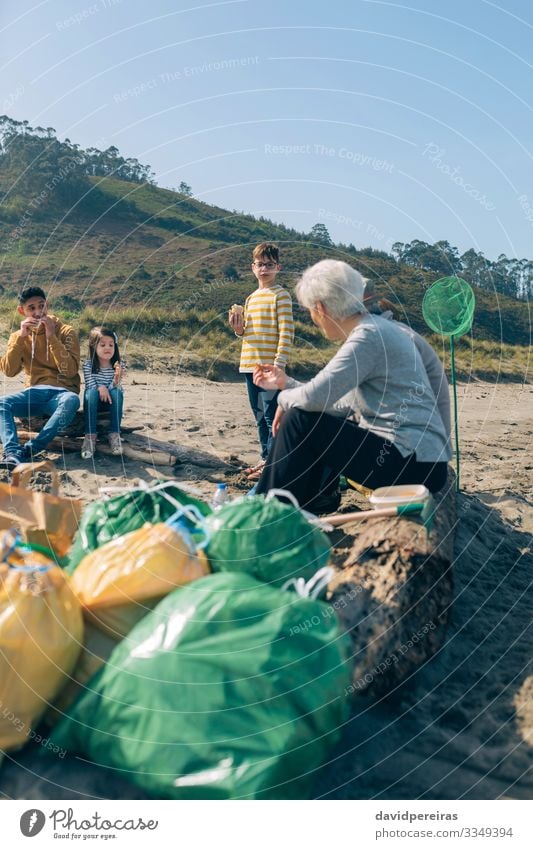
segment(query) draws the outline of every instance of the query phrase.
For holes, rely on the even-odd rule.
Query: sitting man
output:
[[[78,374],[80,354],[79,340],[74,329],[49,313],[45,292],[39,287],[26,287],[20,294],[18,311],[23,317],[19,330],[11,334],[5,356],[0,359],[0,369],[7,377],[15,377],[23,368],[27,377],[25,390],[0,398],[0,437],[4,450],[3,464],[12,470],[21,462],[25,462],[44,449],[60,429],[64,429],[72,421],[79,406],[80,379]],[[39,434],[22,448],[19,443],[14,417],[46,416],[50,416]]]

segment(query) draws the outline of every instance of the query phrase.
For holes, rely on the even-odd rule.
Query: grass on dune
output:
[[[86,350],[88,332],[97,324],[108,324],[117,334],[130,366],[134,368],[144,368],[155,371],[180,370],[206,376],[211,379],[238,379],[240,340],[236,338],[227,323],[226,314],[213,309],[204,310],[190,309],[135,308],[101,311],[94,307],[88,307],[79,313],[57,310],[57,315],[79,329],[83,358]],[[510,345],[487,340],[477,340],[467,336],[456,341],[456,369],[459,380],[479,379],[497,381],[529,382],[531,373],[530,347],[526,346]],[[325,340],[320,331],[307,322],[296,319],[295,346],[291,370],[294,375],[307,378],[324,365],[338,347]],[[10,331],[18,328],[20,319],[16,311],[16,301],[3,299],[0,311],[0,333],[5,341]],[[450,374],[450,349],[448,340],[433,334],[427,336]]]

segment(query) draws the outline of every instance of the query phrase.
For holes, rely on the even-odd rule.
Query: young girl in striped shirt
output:
[[[81,453],[82,459],[91,459],[95,452],[97,433],[97,416],[100,411],[109,411],[110,419],[109,442],[113,455],[122,455],[120,435],[120,427],[123,409],[123,390],[121,384],[125,368],[120,356],[117,337],[114,331],[99,325],[91,331],[89,337],[89,358],[83,365],[83,369],[85,384],[84,401],[85,434]]]
[[[245,376],[250,404],[256,421],[261,449],[261,463],[247,470],[249,480],[258,480],[269,453],[272,441],[272,424],[276,410],[278,392],[265,391],[253,383],[253,373],[255,366],[272,363],[285,369],[294,340],[294,327],[291,298],[287,290],[276,282],[276,276],[281,269],[278,246],[270,243],[260,243],[253,251],[252,271],[258,282],[258,287],[246,300],[244,308],[234,305],[230,312],[229,321],[236,335],[243,338],[239,372]]]

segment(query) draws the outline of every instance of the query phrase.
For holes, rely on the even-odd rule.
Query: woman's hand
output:
[[[272,435],[274,438],[277,437],[280,427],[284,411],[281,407],[278,406],[273,420],[272,427]]]
[[[108,388],[104,386],[102,386],[98,388],[98,389],[100,400],[103,402],[109,403],[111,406],[112,402],[112,401]]]
[[[259,365],[254,368],[253,377],[254,384],[265,390],[282,390],[286,387],[287,381],[287,376],[284,370],[278,366],[274,365]]]

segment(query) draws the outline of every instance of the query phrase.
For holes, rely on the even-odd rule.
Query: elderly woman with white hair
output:
[[[329,512],[338,506],[337,482],[340,473],[370,488],[407,483],[424,484],[434,493],[443,487],[447,477],[447,461],[452,457],[449,435],[440,415],[427,373],[413,337],[384,317],[368,314],[363,302],[365,280],[346,262],[325,260],[305,270],[295,290],[300,304],[310,311],[311,318],[328,339],[342,342],[341,347],[326,366],[308,383],[300,383],[287,376],[283,370],[273,365],[258,367],[254,373],[254,382],[265,389],[279,389],[278,409],[273,426],[274,444],[255,492],[262,493],[274,488],[286,489],[295,495],[301,505],[315,512]]]

